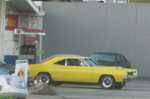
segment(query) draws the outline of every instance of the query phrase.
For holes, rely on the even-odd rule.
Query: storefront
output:
[[[42,44],[40,39],[42,38],[41,35],[41,33],[45,33],[43,30],[43,20],[44,12],[42,9],[42,5],[37,5],[31,0],[7,0],[9,1],[0,0],[0,43],[0,60],[5,61],[14,60],[14,58],[18,57],[22,59],[29,59],[30,63],[34,63],[41,60],[41,54],[38,54],[39,51],[40,53],[42,49],[41,44]],[[18,31],[15,30],[21,30],[19,34]]]
[[[43,51],[42,46],[42,39],[44,35],[45,37],[45,32],[44,30],[32,29],[27,29],[17,28],[19,29],[15,29],[14,32],[15,39],[18,46],[17,47],[19,51],[18,50],[19,54],[19,59],[28,59],[29,61],[29,63],[34,63],[41,62],[42,58]]]
[[[41,41],[43,34],[45,35],[44,31],[43,30],[43,21],[44,11],[40,9],[42,9],[42,5],[36,5],[34,4],[36,3],[31,0],[11,0],[7,2],[7,4],[5,22],[5,39],[4,55],[4,59],[6,63],[10,64],[13,63],[9,61],[16,60],[16,57],[20,59],[28,59],[29,61],[29,63],[33,63],[41,61],[41,54],[42,50]],[[18,4],[15,2],[17,2],[23,6],[16,5]]]

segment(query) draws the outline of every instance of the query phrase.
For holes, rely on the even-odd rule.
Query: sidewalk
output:
[[[58,96],[55,91],[52,87],[47,85],[48,84],[41,84],[34,86],[29,89],[29,93],[30,93],[27,97],[27,99],[66,99],[62,96]]]
[[[43,95],[30,95],[26,98],[29,99],[66,99],[60,96],[55,96]]]

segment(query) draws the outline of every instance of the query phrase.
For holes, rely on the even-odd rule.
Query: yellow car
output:
[[[30,76],[34,79],[34,83],[44,83],[48,84],[57,83],[78,83],[83,84],[81,83],[92,84],[99,84],[102,88],[106,89],[115,88],[119,89],[123,88],[126,82],[127,77],[127,73],[123,68],[119,67],[114,67],[98,66],[100,67],[95,66],[95,64],[87,58],[76,55],[56,55],[47,59],[41,63],[39,64],[32,64],[29,66],[29,70]]]

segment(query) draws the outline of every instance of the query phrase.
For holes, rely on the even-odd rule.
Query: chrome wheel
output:
[[[51,79],[49,75],[45,73],[41,73],[43,74],[39,74],[34,81],[35,86],[37,84],[50,84],[51,83]]]
[[[110,76],[104,76],[101,81],[101,87],[105,89],[109,89],[113,87],[114,83],[114,79]]]

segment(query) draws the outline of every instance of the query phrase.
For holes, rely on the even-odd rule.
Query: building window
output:
[[[18,27],[18,16],[12,15],[8,15],[6,19],[6,29],[9,30],[13,30]]]
[[[67,59],[67,66],[81,66],[81,61],[78,59]]]
[[[114,3],[128,3],[128,0],[114,0]]]

